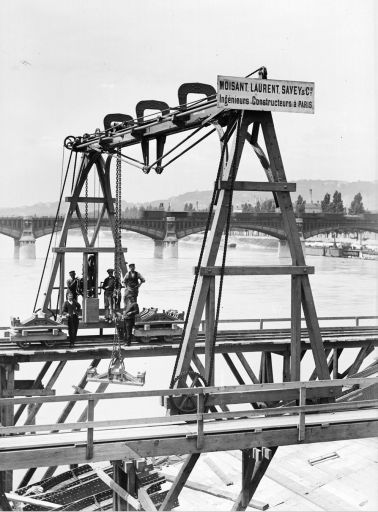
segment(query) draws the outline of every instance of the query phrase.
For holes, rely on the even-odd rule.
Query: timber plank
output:
[[[125,440],[125,436],[122,436],[122,442],[113,441],[99,442],[95,443],[92,462],[125,458],[134,459],[138,457],[145,457],[171,455],[176,453],[199,453],[195,437],[158,437],[158,444],[154,438]],[[85,442],[54,447],[50,446],[39,447],[17,450],[10,450],[5,447],[1,450],[0,465],[0,470],[17,469],[39,466],[48,466],[53,459],[58,466],[86,462],[86,451]],[[222,433],[217,435],[205,436],[202,452],[233,450],[262,446],[269,447],[298,444],[298,436],[297,427],[291,427],[258,432],[247,430]],[[363,437],[375,437],[378,426],[378,421],[366,421],[362,421],[331,425],[326,430],[316,425],[310,425],[306,427],[306,443],[317,443],[325,441],[333,441],[341,439],[357,439]]]

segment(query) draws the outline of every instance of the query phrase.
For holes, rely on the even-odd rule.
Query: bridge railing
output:
[[[221,324],[243,324],[241,323],[258,324],[258,329],[262,330],[266,328],[267,324],[282,323],[280,324],[287,323],[290,327],[291,317],[283,317],[281,318],[256,318],[250,319],[246,318],[236,319],[220,319],[218,323]],[[368,320],[378,320],[378,315],[358,315],[356,316],[324,316],[318,317],[319,323],[326,322],[335,322],[348,321],[355,326],[358,327],[361,325],[361,321]],[[205,332],[205,326],[206,324],[205,320],[201,320],[201,330]],[[301,322],[305,324],[305,318],[301,318]]]
[[[298,441],[305,441],[306,414],[378,408],[378,400],[344,401],[311,405],[306,405],[306,398],[310,397],[310,391],[322,397],[328,389],[328,396],[335,396],[335,391],[356,386],[367,386],[378,383],[378,378],[358,378],[312,381],[252,384],[252,385],[166,389],[109,393],[97,393],[0,399],[0,407],[13,406],[17,404],[26,404],[87,401],[87,421],[53,424],[12,426],[0,426],[0,436],[41,432],[56,433],[63,430],[87,430],[86,452],[87,459],[93,458],[93,434],[95,429],[171,424],[186,422],[196,422],[196,434],[197,448],[201,448],[205,437],[204,424],[207,420],[226,419],[243,419],[252,417],[294,415],[298,416]],[[165,397],[170,400],[174,398],[190,398],[197,411],[189,414],[140,418],[106,420],[94,421],[94,405],[100,400],[141,398],[145,397]],[[272,407],[249,410],[225,411],[212,413],[205,410],[210,400],[212,405],[228,403],[238,404],[256,402],[268,402],[274,400],[293,400],[293,391],[295,400],[299,400],[299,405],[283,407]]]

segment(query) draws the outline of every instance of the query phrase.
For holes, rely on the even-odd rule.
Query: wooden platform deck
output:
[[[328,413],[311,414],[306,416],[306,428],[304,440],[298,441],[298,418],[290,416],[249,418],[224,421],[205,422],[202,446],[198,447],[196,425],[182,422],[171,424],[141,425],[119,428],[94,429],[94,444],[92,461],[97,461],[167,455],[180,451],[186,453],[222,451],[264,446],[290,445],[352,438],[375,437],[378,431],[378,409],[365,409]],[[87,432],[39,433],[0,438],[0,471],[40,466],[48,466],[52,460],[58,465],[83,463],[88,461],[86,449],[87,441]],[[71,426],[66,424],[64,428]]]
[[[21,349],[7,338],[0,338],[0,362],[5,364],[15,360],[19,362],[32,362],[66,360],[82,360],[98,358],[102,359],[111,357],[114,328],[102,334],[79,334],[74,347],[70,348],[68,341],[58,342],[54,348],[47,348],[36,343],[25,349]],[[235,330],[219,331],[215,349],[215,353],[256,352],[263,352],[286,353],[290,348],[290,329],[265,329],[263,330]],[[359,348],[369,345],[378,346],[378,327],[334,327],[332,328],[323,328],[321,332],[325,349],[346,348]],[[152,340],[148,342],[137,342],[128,347],[122,349],[125,357],[155,357],[176,355],[179,347],[180,336],[175,335],[168,341]],[[205,354],[205,338],[203,333],[199,333],[196,345],[196,354]],[[307,330],[302,329],[302,350],[311,350]]]

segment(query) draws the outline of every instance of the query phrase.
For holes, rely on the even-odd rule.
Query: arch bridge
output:
[[[207,212],[170,212],[158,210],[146,210],[140,218],[125,218],[121,221],[123,229],[141,234],[155,240],[155,256],[162,256],[163,249],[170,247],[173,257],[177,251],[177,243],[181,238],[204,231],[207,218]],[[336,233],[378,232],[378,214],[366,214],[353,216],[336,214],[308,214],[297,217],[297,221],[299,229],[305,239],[321,234]],[[15,245],[15,257],[19,257],[19,249],[25,244],[34,244],[36,239],[52,233],[56,217],[48,216],[29,216],[27,217],[0,217],[0,233],[13,238]],[[259,232],[282,240],[286,239],[281,213],[232,213],[231,228],[236,229]],[[71,227],[80,229],[80,219],[72,219]],[[98,219],[88,217],[88,226],[94,226]],[[64,219],[60,216],[57,220],[57,231],[61,228]],[[102,223],[103,227],[108,227],[108,222],[105,218]]]

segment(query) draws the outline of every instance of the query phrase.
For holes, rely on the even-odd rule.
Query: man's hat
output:
[[[134,266],[135,268],[135,263],[130,263],[129,266]]]
[[[114,269],[110,269],[112,268],[108,269],[107,270],[108,273],[113,273],[114,271]]]
[[[69,274],[73,274],[77,273],[73,270],[69,272]]]

